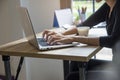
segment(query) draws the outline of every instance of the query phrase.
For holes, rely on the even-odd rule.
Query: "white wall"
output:
[[[19,2],[18,0],[0,0],[0,45],[5,43],[10,42],[14,40],[16,40],[22,38],[23,35],[20,22],[18,10]],[[4,68],[3,63],[1,58],[0,63],[0,74],[4,74]],[[13,70],[12,72],[14,73]]]
[[[0,0],[0,44],[4,44],[4,43],[12,41],[18,39],[22,37],[22,33],[20,21],[17,7],[19,6],[19,1],[17,0]]]
[[[64,65],[60,64],[63,62],[60,60],[45,59],[31,58],[26,58],[24,63],[18,80],[63,80],[63,71],[62,66]],[[19,11],[18,7],[20,6],[20,1],[18,0],[0,0],[0,45],[9,42],[19,39],[23,37],[23,34],[20,20],[19,15]],[[53,23],[53,14],[55,9],[59,9],[60,7],[59,2],[61,1],[57,0],[25,0],[21,0],[22,4],[22,6],[24,6],[28,8],[33,24],[36,32],[39,32],[47,28],[51,28]],[[18,65],[19,57],[11,57],[11,66],[12,74],[15,75],[17,66]],[[4,75],[4,66],[1,57],[0,58],[0,74]]]
[[[35,29],[36,32],[38,32],[42,31],[47,28],[52,28],[53,23],[53,19],[54,11],[55,9],[59,9],[60,7],[59,3],[61,2],[58,0],[51,0],[53,1],[47,0],[22,0],[22,2],[23,6],[27,7],[29,11],[31,19],[33,23],[33,25]]]
[[[0,0],[0,45],[13,41],[19,39],[23,37],[23,33],[22,29],[19,15],[19,11],[18,7],[20,6],[20,1],[18,0]],[[11,61],[10,59],[11,65],[11,69],[12,75],[15,75],[17,66],[18,65],[19,57],[11,57]],[[2,57],[0,55],[0,75],[4,75],[5,74],[4,71],[4,65],[2,61]],[[25,67],[23,64],[22,74],[23,72],[24,74],[21,75],[23,76],[18,79],[23,80],[24,77],[24,80],[25,80],[26,76],[25,75],[26,71],[25,73]]]
[[[62,61],[60,60],[44,59],[34,58],[26,58],[26,65],[27,69],[26,67],[27,73],[27,80],[63,80],[63,68]]]

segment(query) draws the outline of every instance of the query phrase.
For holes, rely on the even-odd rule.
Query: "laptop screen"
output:
[[[21,7],[21,15],[22,21],[24,32],[26,37],[29,42],[30,43],[38,48],[38,45],[35,33],[33,29],[33,27],[29,14],[27,9],[23,7]]]

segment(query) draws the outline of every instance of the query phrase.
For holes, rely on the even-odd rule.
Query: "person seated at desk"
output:
[[[80,36],[74,35],[76,36],[67,36],[65,35],[73,34],[77,34],[78,32],[76,27],[74,27],[71,29],[64,31],[66,32],[59,33],[52,31],[46,30],[43,32],[43,36],[49,44],[65,43],[78,42],[90,45],[105,47],[111,48],[113,53],[113,56],[112,65],[113,63],[117,72],[120,71],[120,70],[118,70],[120,66],[120,61],[118,56],[120,56],[120,53],[118,49],[116,49],[116,46],[120,46],[120,44],[116,44],[120,41],[120,0],[105,0],[106,2],[94,13],[86,20],[82,23],[78,25],[77,26],[77,27],[84,26],[90,26],[90,28],[95,25],[101,22],[106,21],[106,30],[108,35],[106,36],[94,37]],[[88,64],[88,68],[90,68],[89,65],[93,67],[93,68],[97,65],[98,67],[98,64],[103,65],[101,64],[105,65],[110,64],[104,61],[94,60],[90,60]],[[78,70],[77,63],[78,62],[71,62],[72,70],[70,71],[76,71]],[[78,80],[78,76],[70,76],[66,79],[69,80]],[[101,0],[96,0],[96,2],[99,2],[103,0]]]

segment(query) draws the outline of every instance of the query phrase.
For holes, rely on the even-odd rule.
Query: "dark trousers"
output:
[[[87,74],[91,72],[96,72],[96,74],[100,72],[105,70],[109,70],[110,68],[107,67],[110,66],[112,63],[112,61],[100,60],[95,59],[91,59],[88,63],[86,69]],[[70,73],[66,76],[66,80],[79,80],[79,71],[78,73],[79,67],[78,69],[79,62],[75,61],[71,61],[70,66]],[[90,77],[89,74],[88,76]],[[98,78],[97,80],[99,80]],[[105,80],[104,78],[103,80]],[[89,80],[90,80],[90,79],[89,78]],[[91,78],[91,80],[92,80],[92,79]],[[94,80],[94,79],[93,78],[93,80]]]

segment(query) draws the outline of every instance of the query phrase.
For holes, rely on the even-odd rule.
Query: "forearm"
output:
[[[78,32],[76,27],[73,27],[69,29],[64,31],[64,32],[61,33],[64,35],[68,35],[73,34],[77,34]]]
[[[73,39],[73,41],[82,43],[90,45],[99,46],[99,37],[91,37],[79,36],[74,36]]]
[[[89,26],[91,28],[101,22],[105,21],[106,17],[106,16],[108,12],[107,9],[108,11],[109,7],[106,3],[104,4],[102,5],[104,6],[102,6],[94,13],[89,17],[82,23],[78,25],[77,26],[77,27],[82,26]],[[101,15],[101,13],[102,13],[102,14]]]

